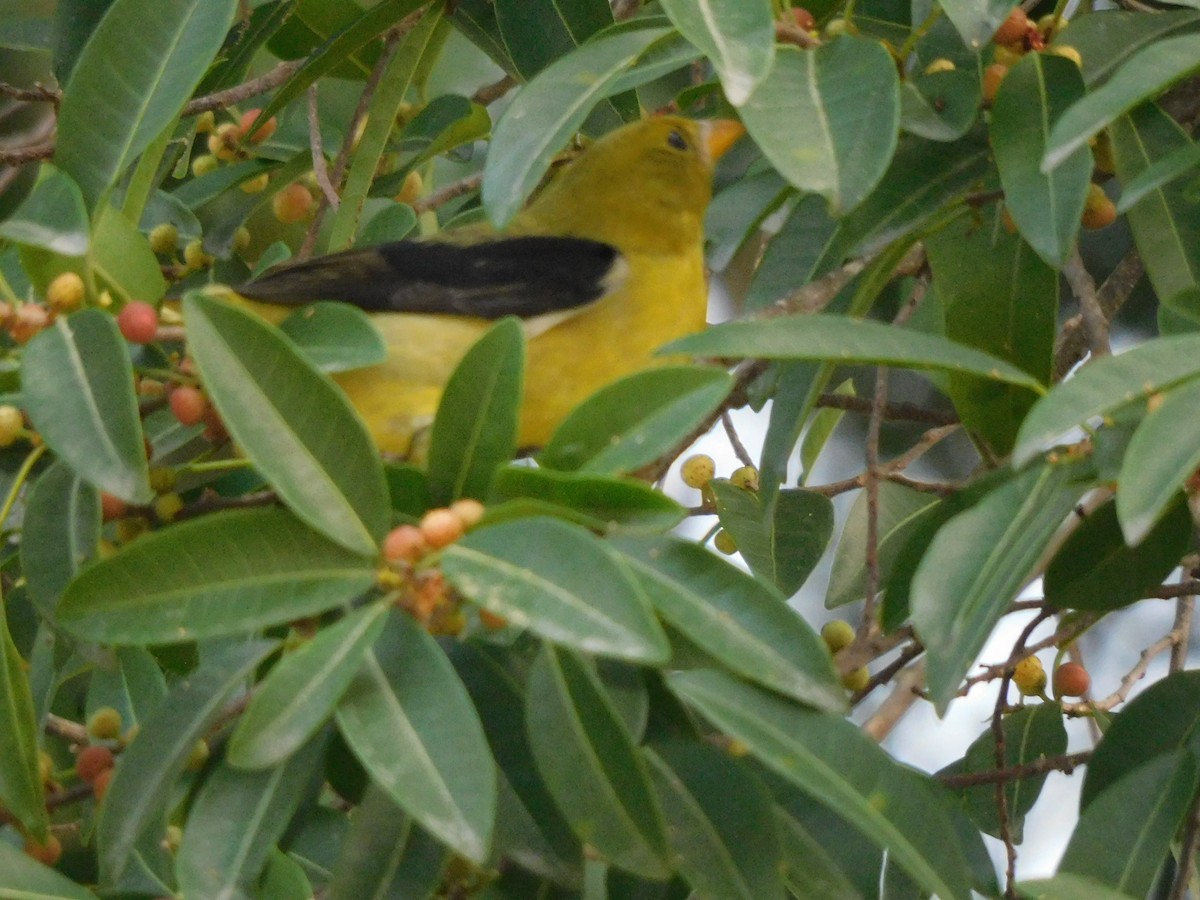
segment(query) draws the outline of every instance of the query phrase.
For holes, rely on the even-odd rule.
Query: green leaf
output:
[[[711,483],[721,524],[730,535],[753,572],[776,587],[786,596],[791,596],[803,585],[823,555],[833,531],[833,507],[828,497],[803,490],[779,491],[771,511],[764,510],[756,493],[732,485],[725,479],[714,479]]]
[[[1120,891],[1139,897],[1146,896],[1154,882],[1156,873],[1171,850],[1171,843],[1189,810],[1197,786],[1197,768],[1195,754],[1184,749],[1158,756],[1135,767],[1130,767],[1123,776],[1099,793],[1082,812],[1060,863],[1060,869],[1096,879]]]
[[[981,99],[979,79],[972,71],[952,70],[926,74],[916,73],[903,83],[901,90],[901,128],[910,133],[933,141],[948,142],[957,140],[966,134],[978,116]]]
[[[1100,85],[1133,56],[1169,37],[1196,31],[1200,26],[1200,13],[1178,10],[1162,10],[1151,17],[1131,10],[1104,10],[1104,15],[1085,15],[1072,17],[1070,33],[1062,38],[1062,43],[1068,43],[1080,52],[1085,80],[1089,86]]]
[[[662,7],[682,34],[702,51],[719,75],[726,96],[734,106],[742,106],[771,71],[775,55],[775,38],[772,5],[768,0],[663,0]]]
[[[150,651],[142,647],[120,647],[112,649],[113,660],[110,665],[99,664],[93,671],[87,694],[86,710],[89,718],[101,707],[108,706],[120,711],[124,727],[129,728],[142,722],[155,713],[167,695],[167,682],[157,660]]]
[[[1191,177],[1180,177],[1151,191],[1128,210],[1127,219],[1151,282],[1160,300],[1164,301],[1200,283],[1200,206]],[[1155,160],[1192,145],[1190,138],[1162,109],[1153,104],[1146,104],[1129,115],[1118,120],[1110,130],[1115,167],[1122,183],[1127,183],[1148,170]]]
[[[361,667],[367,653],[381,633],[389,606],[383,603],[374,603],[347,616],[283,657],[259,685],[233,731],[228,750],[228,763],[240,769],[263,769],[282,763],[313,735],[332,714],[338,702]]]
[[[1052,126],[1069,106],[1086,93],[1082,77],[1074,61],[1048,54],[1031,53],[1022,58],[1002,81],[993,104],[989,131],[1004,192],[1004,202],[1022,235],[1049,266],[1061,268],[1074,246],[1092,171],[1092,157],[1086,144],[1079,146],[1046,174],[1039,168]]]
[[[66,174],[46,164],[42,169],[38,183],[18,208],[0,224],[0,237],[18,244],[36,247],[61,255],[78,257],[87,252],[89,241],[89,221],[82,194],[77,184]]]
[[[1096,799],[1122,778],[1144,764],[1161,756],[1183,750],[1195,754],[1200,747],[1200,670],[1173,673],[1148,687],[1125,706],[1112,720],[1087,767],[1081,792],[1080,809],[1085,812]]]
[[[489,503],[505,503],[506,507],[488,507],[489,521],[501,521],[507,516],[552,515],[572,521],[598,531],[625,531],[640,530],[659,532],[678,525],[687,512],[678,503],[644,482],[633,478],[616,478],[577,472],[561,472],[518,465],[497,469],[488,496]]]
[[[4,872],[4,885],[0,887],[0,899],[5,900],[90,900],[95,900],[96,895],[63,874],[34,860],[18,847],[6,842],[0,842],[0,871]]]
[[[884,481],[879,484],[878,510],[877,554],[881,584],[886,583],[889,575],[908,539],[939,503],[936,495],[921,492],[893,482]],[[836,546],[825,604],[830,610],[864,598],[866,587],[866,557],[868,504],[866,491],[862,491],[857,496],[847,518],[841,537]]]
[[[314,371],[291,342],[254,314],[194,292],[184,299],[189,349],[203,377],[204,384],[231,435],[288,506],[308,524],[342,546],[361,555],[373,555],[388,523],[387,493],[380,460],[363,425],[344,395],[325,374]]]
[[[541,179],[553,157],[572,134],[578,130],[593,107],[616,81],[657,41],[669,35],[668,29],[654,28],[620,31],[598,38],[550,65],[522,89],[496,125],[490,147],[482,187],[482,198],[490,220],[498,228],[503,227],[521,207]]]
[[[1145,197],[1155,192],[1180,176],[1190,172],[1200,164],[1200,144],[1181,141],[1179,146],[1160,158],[1154,160],[1125,183],[1123,179],[1121,194],[1116,204],[1118,213],[1126,213]]]
[[[764,826],[773,816],[771,798],[762,785],[727,754],[708,745],[678,741],[654,746],[644,751],[668,825],[668,835],[673,849],[679,856],[679,869],[698,895],[736,900],[768,900],[784,896],[779,864],[780,848],[776,830]]]
[[[109,207],[101,212],[92,237],[92,246],[89,261],[96,275],[120,302],[162,297],[166,290],[166,284],[159,262],[149,246],[148,239],[125,215],[115,208]]]
[[[895,763],[879,746],[846,719],[806,709],[712,670],[667,675],[669,688],[725,733],[741,741],[767,766],[825,806],[831,808],[862,832],[865,837],[887,850],[892,861],[904,869],[922,888],[947,900],[970,898],[970,871],[951,815],[947,813],[945,795],[928,777]]]
[[[328,733],[312,740],[289,759],[274,768],[256,772],[241,771],[223,763],[210,774],[191,802],[176,861],[176,872],[181,893],[199,897],[232,897],[248,895],[256,885],[274,847],[288,827],[294,813],[310,790],[314,776],[322,762],[328,738]]]
[[[168,4],[143,0],[116,0],[100,21],[79,58],[63,96],[59,112],[55,163],[78,183],[89,209],[94,210],[128,167],[175,118],[220,49],[234,18],[236,0],[180,0]]]
[[[840,234],[837,221],[830,216],[827,203],[819,195],[807,194],[798,200],[767,245],[755,270],[745,301],[747,311],[762,310],[828,271],[841,259]]]
[[[434,836],[459,853],[478,864],[487,858],[495,814],[496,795],[495,768],[480,722],[468,694],[435,640],[403,612],[392,611],[376,646],[346,692],[336,713],[339,729],[371,778],[402,808]]]
[[[717,326],[676,341],[664,348],[667,352],[683,352],[705,357],[736,357],[793,360],[828,360],[843,364],[878,364],[923,369],[940,369],[979,376],[1041,392],[1041,386],[1037,379],[1002,360],[943,338],[897,328],[882,323],[831,315],[809,315],[799,314],[751,322],[736,322]]]
[[[583,651],[653,664],[664,663],[669,656],[669,643],[649,608],[649,602],[629,571],[593,536],[581,528],[548,518],[531,518],[479,528],[441,552],[442,572],[467,599],[549,640],[579,648]]]
[[[96,642],[144,644],[169,643],[243,632],[318,613],[346,602],[367,589],[374,580],[373,562],[331,543],[280,508],[259,508],[214,513],[143,536],[112,557],[88,567],[68,585],[57,612],[65,629]]]
[[[462,497],[485,498],[496,467],[511,460],[516,451],[524,369],[524,337],[519,319],[508,317],[493,325],[471,348],[459,363],[444,390],[432,430],[427,473],[433,503],[444,505]]]
[[[878,41],[844,36],[813,49],[781,47],[772,70],[747,99],[740,112],[749,133],[778,171],[796,187],[825,196],[835,216],[855,208],[880,182],[896,150],[900,110],[900,90],[895,62]]]
[[[953,25],[964,43],[975,52],[979,52],[980,47],[990,39],[999,26],[1006,18],[1012,7],[1010,0],[946,0],[943,7],[947,17]]]
[[[1170,574],[1187,550],[1193,530],[1192,517],[1177,487],[1173,499],[1164,509],[1164,516],[1136,547],[1127,547],[1118,521],[1119,499],[1124,490],[1123,484],[1117,502],[1109,502],[1088,516],[1061,546],[1045,571],[1044,584],[1046,601],[1059,609],[1095,610],[1105,612],[1123,607],[1144,598]]]
[[[662,616],[694,643],[737,674],[810,705],[839,715],[845,709],[845,695],[824,643],[808,624],[789,607],[779,593],[693,542],[665,537],[654,540],[621,540],[613,543],[626,555],[644,589]]]
[[[1131,895],[1114,890],[1092,878],[1063,872],[1047,879],[1019,882],[1015,886],[1018,895],[1026,900],[1135,900]]]
[[[577,470],[601,474],[621,474],[633,472],[657,459],[677,446],[700,426],[726,398],[733,384],[733,377],[727,372],[709,367],[676,366],[652,369],[630,375],[604,387],[574,409],[538,456],[539,464],[552,469]]]
[[[101,489],[132,503],[147,503],[154,498],[148,482],[148,470],[128,351],[112,316],[97,309],[86,309],[58,320],[31,340],[22,356],[22,390],[25,407],[33,423],[51,449],[83,477]]]
[[[805,431],[799,454],[802,487],[806,484],[821,453],[844,416],[844,410],[833,408],[821,408],[813,414]],[[846,379],[832,391],[833,396],[856,397],[853,379]],[[768,446],[764,444],[764,457]]]
[[[598,31],[613,22],[611,9],[605,0],[576,0],[570,3],[563,3],[552,0],[494,0],[495,20],[507,50],[521,79],[527,81],[556,60],[568,54]]]
[[[1050,381],[1057,321],[1059,282],[1057,272],[1036,256],[1020,237],[959,220],[925,241],[937,296],[942,306],[946,337],[1014,364],[1042,383]],[[948,390],[963,423],[981,435],[998,455],[1008,454],[1023,420],[1036,399],[1030,391],[952,372]]]
[[[381,335],[365,312],[346,303],[318,302],[295,311],[280,323],[279,329],[289,337],[314,366],[325,372],[339,372],[383,363],[387,355],[387,348]]]
[[[135,739],[126,747],[111,780],[97,823],[96,836],[102,883],[114,883],[127,868],[139,840],[152,829],[162,829],[168,809],[173,805],[173,787],[198,742],[222,714],[227,700],[277,644],[268,641],[234,642],[212,652],[196,670],[177,682],[157,712],[141,725]]]
[[[1050,539],[1083,494],[1092,486],[1081,463],[1032,466],[995,489],[969,509],[955,516],[940,528],[923,557],[912,582],[911,617],[926,647],[929,690],[939,712],[944,712],[1001,616],[1030,578]]]
[[[44,789],[39,769],[39,729],[25,663],[12,639],[4,605],[0,603],[0,802],[22,826],[41,840],[45,840],[48,833],[49,819],[45,803]]]
[[[575,834],[601,856],[618,867],[656,880],[669,874],[665,821],[652,787],[647,766],[593,671],[575,653],[545,645],[530,670],[526,698],[526,733],[539,772]]]
[[[1119,67],[1104,84],[1073,104],[1059,119],[1050,132],[1042,165],[1043,171],[1048,172],[1061,164],[1078,149],[1085,146],[1090,138],[1138,105],[1153,98],[1177,81],[1187,76],[1200,66],[1200,35],[1191,34],[1161,39],[1132,56]]]
[[[1054,703],[1028,704],[1003,718],[1005,757],[1004,767],[1014,767],[1036,762],[1040,758],[1058,756],[1067,750],[1067,737],[1061,709]],[[1011,839],[1017,844],[1023,841],[1025,817],[1040,796],[1047,774],[1043,773],[1005,783],[1005,794]],[[957,790],[971,819],[985,833],[997,837],[1001,832],[994,784],[981,784]],[[939,773],[959,775],[991,772],[997,768],[995,736],[989,727],[971,744],[963,758]]]
[[[53,621],[54,612],[63,591],[82,565],[95,553],[101,536],[100,504],[97,491],[60,460],[42,472],[27,496],[20,549],[22,570],[27,581],[29,597],[43,616]]]
[[[1140,401],[1200,374],[1200,335],[1186,334],[1152,339],[1119,355],[1102,357],[1094,360],[1069,379],[1058,385],[1035,404],[1020,428],[1013,454],[1013,466],[1022,466],[1072,429],[1089,423],[1097,417],[1110,416],[1124,406]]]

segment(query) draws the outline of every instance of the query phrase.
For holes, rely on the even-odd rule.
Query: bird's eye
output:
[[[668,133],[667,139],[667,143],[673,148],[680,151],[684,151],[688,149],[688,143],[682,134],[678,130],[673,130]]]

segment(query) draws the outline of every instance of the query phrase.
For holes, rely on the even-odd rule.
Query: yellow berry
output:
[[[166,829],[163,844],[164,848],[171,853],[177,852],[182,840],[183,833],[181,828],[176,825],[168,825]]]
[[[858,692],[863,690],[868,686],[870,679],[870,672],[866,666],[861,666],[842,676],[841,680],[844,687],[853,692]]]
[[[195,772],[202,768],[208,760],[210,753],[209,746],[205,740],[200,739],[195,744],[186,762],[185,767],[187,771]]]
[[[114,708],[106,706],[98,709],[90,716],[87,722],[87,732],[93,738],[99,740],[115,739],[120,735],[122,726],[122,718],[120,712]]]
[[[1090,183],[1081,220],[1082,227],[1091,230],[1103,228],[1115,221],[1117,217],[1117,211],[1115,205],[1100,185]]]
[[[204,154],[194,158],[192,162],[192,171],[195,176],[199,177],[216,171],[220,167],[220,162],[216,156],[209,154]]]
[[[151,250],[157,254],[170,254],[175,252],[178,246],[178,229],[173,223],[162,223],[152,229],[148,237]]]
[[[196,239],[191,241],[185,246],[183,255],[185,263],[190,269],[197,270],[213,265],[214,257],[204,251],[202,240]]]
[[[985,102],[990,104],[994,99],[1001,83],[1010,69],[1001,63],[995,63],[985,68],[982,78],[982,97]]]
[[[1050,13],[1039,18],[1036,23],[1036,28],[1045,40],[1049,41],[1057,34],[1068,28],[1069,20],[1064,17],[1054,15]]]
[[[1020,61],[1025,53],[1023,46],[1017,45],[1011,47],[1002,45],[995,46],[992,63],[1010,68]]]
[[[827,38],[834,38],[846,34],[849,30],[849,26],[845,18],[838,17],[829,20],[824,27],[824,31]]]
[[[711,456],[704,454],[697,454],[687,458],[681,465],[681,478],[688,487],[700,489],[709,484],[715,474],[715,461]]]
[[[843,620],[837,619],[826,623],[821,630],[821,636],[831,653],[835,653],[848,646],[854,641],[856,635],[855,630],[849,623]]]
[[[1064,44],[1057,44],[1047,48],[1046,52],[1050,54],[1055,55],[1071,60],[1078,67],[1082,67],[1082,57],[1078,50],[1074,47]]]
[[[239,184],[240,190],[248,194],[253,194],[260,193],[268,187],[270,179],[268,173],[264,172],[253,178],[247,179]]]
[[[475,499],[465,498],[452,503],[449,508],[452,513],[458,517],[466,529],[472,528],[481,521],[485,513],[485,506]]]
[[[177,478],[176,472],[170,468],[162,466],[152,466],[149,470],[149,483],[152,489],[157,493],[165,493],[173,490],[176,484]]]
[[[730,483],[736,487],[742,488],[750,491],[757,492],[759,488],[759,473],[756,467],[752,466],[742,466],[735,470],[730,477]]]
[[[713,542],[717,550],[724,554],[729,555],[736,553],[738,549],[735,540],[723,529],[716,533]]]
[[[17,408],[11,405],[5,404],[0,406],[0,447],[7,447],[12,445],[21,434],[24,426],[23,416]]]
[[[207,110],[197,115],[195,128],[197,133],[207,133],[212,131],[215,126],[215,113],[211,110]]]
[[[1115,160],[1113,154],[1111,139],[1107,130],[1099,132],[1090,142],[1092,148],[1095,167],[1098,172],[1107,175],[1115,174]]]
[[[1039,696],[1043,694],[1047,683],[1047,677],[1041,660],[1035,656],[1029,656],[1019,662],[1015,667],[1012,680],[1016,685],[1021,694],[1025,696]]]
[[[46,300],[50,307],[59,313],[67,313],[79,308],[82,304],[85,296],[85,288],[83,280],[77,273],[68,271],[60,274],[53,279],[47,287]]]
[[[235,232],[233,240],[233,247],[235,251],[241,253],[246,251],[250,245],[251,241],[251,233],[247,227],[241,226]]]
[[[395,197],[396,201],[402,203],[411,204],[419,198],[423,191],[423,180],[421,175],[417,170],[413,170],[407,173],[403,184],[400,190]]]
[[[207,147],[210,153],[219,160],[232,161],[239,157],[240,130],[239,126],[233,123],[223,123],[212,132],[207,139]]]
[[[46,751],[40,750],[38,755],[39,773],[39,778],[42,783],[45,784],[51,781],[54,770],[54,760]]]
[[[930,62],[924,69],[924,74],[931,75],[942,72],[953,71],[957,68],[953,61],[946,58],[937,58]]]
[[[183,501],[178,493],[170,492],[156,498],[153,505],[155,514],[160,522],[171,522],[184,507]]]

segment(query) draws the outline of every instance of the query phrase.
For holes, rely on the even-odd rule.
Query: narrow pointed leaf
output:
[[[547,518],[533,518],[478,529],[442,551],[442,571],[466,598],[492,612],[549,640],[594,653],[653,664],[665,662],[669,655],[668,641],[649,608],[649,602],[629,572],[595,537],[578,527]]]
[[[101,512],[98,492],[63,462],[59,461],[44,471],[28,494],[23,520],[23,532],[20,546],[22,569],[28,584],[29,596],[43,616],[53,619],[55,609],[64,589],[80,568],[96,551],[101,535]]]
[[[21,657],[10,633],[4,605],[0,603],[0,802],[23,827],[42,840],[46,839],[49,820],[39,768],[39,728],[25,662]]]
[[[228,750],[228,763],[241,769],[261,769],[282,763],[318,730],[321,724],[332,715],[339,700],[359,670],[368,651],[383,629],[388,605],[376,602],[344,618],[284,657],[260,684],[233,731]]]
[[[1144,198],[1173,181],[1180,176],[1191,172],[1200,162],[1200,145],[1189,141],[1150,163],[1136,175],[1123,184],[1120,196],[1117,201],[1117,213],[1126,213]]]
[[[96,642],[142,644],[170,643],[249,631],[318,613],[351,600],[374,582],[373,563],[324,539],[281,508],[226,511],[185,522],[140,538],[116,555],[86,568],[67,588],[57,612],[65,629]]]
[[[577,0],[571,3],[562,3],[555,0],[494,0],[495,18],[501,37],[522,81],[527,81],[548,65],[571,52],[598,31],[613,22],[611,7],[605,0]]]
[[[98,487],[132,503],[147,503],[153,499],[128,351],[112,316],[94,308],[57,319],[56,324],[33,337],[22,358],[22,395],[31,420],[48,445],[78,473]]]
[[[1094,878],[1065,872],[1061,872],[1050,878],[1019,882],[1015,886],[1018,896],[1027,900],[1137,900],[1129,894],[1114,890]]]
[[[548,789],[577,836],[615,866],[656,880],[668,875],[666,829],[645,762],[597,678],[584,661],[571,652],[545,645],[530,670],[526,699],[526,731],[534,759]]]
[[[489,520],[500,521],[508,516],[553,515],[600,532],[642,530],[657,533],[675,526],[685,517],[686,511],[681,505],[646,483],[635,478],[613,477],[577,472],[562,472],[513,464],[496,470],[488,496],[489,503],[505,504],[488,508]]]
[[[375,647],[345,693],[337,712],[338,728],[370,776],[404,810],[442,842],[473,861],[481,862],[488,856],[496,805],[495,766],[471,699],[435,640],[406,614],[393,610]]]
[[[900,89],[895,63],[879,41],[845,36],[812,49],[781,47],[769,76],[762,80],[739,111],[748,131],[777,170],[796,187],[825,196],[835,215],[855,208],[881,180],[896,150],[900,111]]]
[[[663,9],[686,38],[701,50],[717,71],[726,95],[733,106],[741,106],[771,69],[775,48],[775,37],[772,7],[769,0],[663,0]]]
[[[804,708],[717,672],[705,670],[668,675],[668,684],[673,691],[726,734],[745,743],[751,753],[784,778],[858,828],[863,835],[888,851],[891,860],[902,867],[923,889],[948,900],[971,897],[969,868],[952,818],[943,807],[947,799],[929,778],[897,764],[874,742],[847,720]]]
[[[362,423],[344,395],[325,374],[314,371],[292,343],[252,313],[195,292],[184,299],[189,349],[229,432],[292,510],[307,523],[344,547],[363,555],[373,555],[388,523],[387,494],[380,460]]]

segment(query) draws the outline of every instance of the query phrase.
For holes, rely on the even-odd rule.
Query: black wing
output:
[[[491,239],[472,244],[402,241],[280,265],[236,290],[249,298],[294,306],[319,300],[345,301],[368,311],[457,314],[491,318],[513,315],[528,317],[576,308],[594,301],[612,288],[621,264],[619,252],[609,244],[577,238],[534,236]]]

